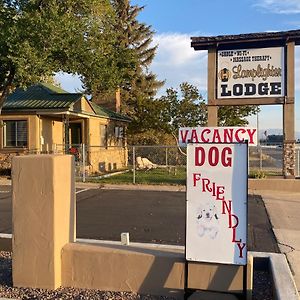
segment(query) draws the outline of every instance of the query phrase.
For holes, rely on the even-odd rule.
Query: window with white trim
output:
[[[107,147],[107,125],[100,125],[100,146],[105,147]]]
[[[4,123],[3,132],[3,137],[4,147],[15,147],[13,148],[27,147],[28,143],[28,134],[27,121],[25,120],[6,120],[2,123]]]
[[[122,148],[125,144],[125,129],[124,127],[116,126],[115,129],[115,137],[117,142],[117,146],[122,146]]]

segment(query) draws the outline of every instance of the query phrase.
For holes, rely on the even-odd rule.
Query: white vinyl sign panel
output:
[[[253,98],[276,97],[280,97],[285,95],[285,77],[284,64],[285,58],[284,51],[284,47],[275,47],[271,48],[248,49],[234,50],[223,50],[217,52],[217,99],[228,98]]]
[[[248,149],[247,144],[189,144],[187,150],[188,155],[187,172],[187,204],[186,227],[186,260],[191,261],[219,263],[241,265],[246,265],[247,261],[247,183],[248,177],[247,155]]]
[[[188,127],[183,127],[179,129],[179,136],[178,138],[180,146],[185,146],[189,143],[239,143],[247,141],[250,146],[257,146],[257,128],[241,127],[194,127],[196,128]]]

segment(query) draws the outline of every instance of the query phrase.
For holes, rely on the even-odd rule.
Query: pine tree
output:
[[[111,0],[112,6],[116,15],[116,22],[115,26],[119,36],[118,42],[120,43],[119,47],[124,47],[132,50],[134,54],[136,63],[134,69],[133,74],[128,74],[127,79],[129,80],[124,80],[121,86],[122,102],[122,112],[125,113],[134,119],[139,118],[139,114],[146,102],[153,101],[154,98],[158,89],[163,86],[164,81],[158,81],[156,75],[149,71],[149,68],[155,56],[157,46],[152,46],[153,35],[154,33],[150,26],[140,22],[137,19],[138,14],[144,9],[144,6],[131,5],[129,0]],[[129,129],[129,132],[134,132],[136,122],[132,122]],[[101,96],[96,100],[101,104]]]

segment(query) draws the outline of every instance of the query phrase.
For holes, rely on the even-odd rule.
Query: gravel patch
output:
[[[253,287],[253,295],[252,300],[270,300],[274,299],[273,296],[273,289],[271,275],[268,271],[256,270],[254,270]]]
[[[171,300],[175,298],[170,297],[143,295],[127,292],[113,292],[96,290],[92,290],[72,288],[61,288],[54,290],[50,290],[27,288],[14,288],[12,285],[12,261],[10,252],[0,252],[0,297],[19,299],[33,299],[40,300],[53,299],[65,300],[69,299],[78,300],[99,300],[97,299],[106,300]],[[253,300],[273,300],[272,289],[272,283],[270,274],[268,272],[259,270],[254,270],[254,281]]]

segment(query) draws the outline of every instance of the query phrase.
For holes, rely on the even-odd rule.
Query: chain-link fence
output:
[[[129,167],[132,173],[132,182],[135,183],[160,184],[185,184],[186,178],[186,148],[179,148],[176,146],[129,146]]]
[[[249,147],[249,175],[252,177],[259,178],[267,176],[283,176],[283,145],[260,145],[262,146]],[[300,149],[296,145],[295,154],[295,176],[300,178]]]
[[[73,145],[61,145],[55,144],[50,148],[43,151],[35,150],[28,151],[22,154],[45,154],[49,153],[62,154],[72,154],[75,158],[75,164],[76,176],[78,181],[90,181],[102,183],[112,183],[127,184],[131,183],[142,184],[185,184],[186,178],[186,148],[180,148],[176,146],[163,145],[159,146],[158,145],[150,146],[146,145],[106,147],[94,146],[88,146],[83,144]],[[267,146],[263,146],[249,147],[249,176],[255,178],[263,178],[267,176],[281,176],[283,173],[283,148],[281,145]],[[296,177],[300,177],[300,148],[296,148],[296,162],[295,173]],[[4,168],[9,169],[12,154],[6,159],[2,158]]]
[[[169,184],[185,184],[186,176],[186,149],[175,146],[137,146],[115,147],[110,147],[88,146],[82,144],[80,145],[55,145],[52,152],[58,154],[72,154],[75,158],[75,168],[77,180],[85,182],[86,180],[102,183],[121,183]]]
[[[180,148],[176,146],[162,145],[140,145],[121,147],[105,147],[87,146],[82,144],[80,145],[69,145],[67,148],[62,145],[56,145],[53,153],[68,153],[75,156],[76,172],[77,179],[83,181],[95,181],[101,183],[119,183],[150,184],[185,184],[186,178],[186,148]],[[263,145],[261,146],[249,147],[249,176],[255,178],[263,178],[267,176],[283,176],[283,146],[279,145],[267,146]],[[296,177],[300,177],[300,148],[296,148],[296,164],[295,173]]]
[[[263,146],[249,147],[249,173],[251,177],[263,177],[269,175],[283,175],[283,147],[280,145],[277,146]]]

